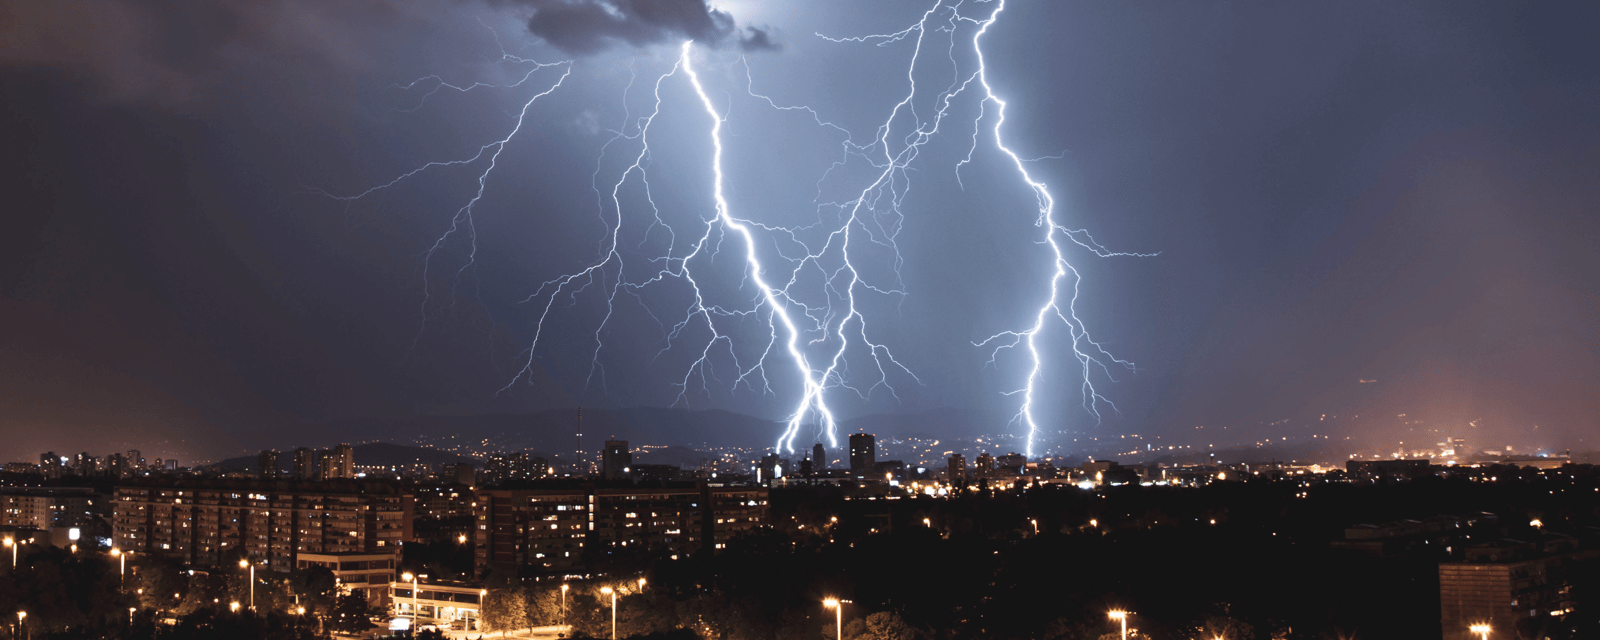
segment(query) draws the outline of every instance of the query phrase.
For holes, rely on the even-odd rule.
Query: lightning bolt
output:
[[[1034,456],[1039,427],[1034,411],[1037,390],[1042,379],[1043,357],[1038,339],[1054,318],[1067,328],[1073,355],[1079,363],[1082,380],[1080,384],[1084,409],[1100,421],[1099,405],[1103,402],[1116,412],[1116,405],[1099,393],[1094,386],[1093,375],[1096,366],[1111,378],[1107,360],[1129,370],[1136,370],[1132,362],[1116,358],[1094,341],[1076,309],[1082,275],[1067,260],[1061,241],[1065,239],[1101,257],[1157,255],[1113,252],[1099,245],[1085,230],[1068,229],[1057,221],[1054,200],[1046,184],[1034,178],[1027,169],[1027,161],[1005,144],[1003,133],[1007,103],[995,94],[988,82],[987,67],[982,46],[983,38],[1005,9],[1005,0],[996,0],[996,8],[981,22],[972,40],[978,67],[975,77],[983,92],[978,119],[974,121],[973,148],[977,146],[978,124],[985,115],[981,108],[991,103],[995,105],[996,112],[992,129],[995,148],[1011,161],[1019,177],[1035,195],[1037,206],[1036,226],[1043,230],[1042,240],[1049,248],[1053,259],[1048,279],[1048,295],[1033,314],[1032,324],[1024,329],[1003,331],[973,344],[979,347],[994,345],[990,361],[994,363],[1000,352],[1021,345],[1027,349],[1028,364],[1024,387],[1006,394],[1022,396],[1022,402],[1012,421],[1021,423],[1026,429],[1026,456]],[[1070,294],[1063,303],[1063,287],[1070,275]],[[957,170],[971,159],[971,150],[966,158],[957,165]]]
[[[1027,327],[997,333],[972,344],[992,349],[989,362],[996,365],[1001,353],[1021,346],[1029,362],[1023,387],[1006,393],[1023,399],[1013,421],[1026,426],[1029,457],[1038,432],[1034,403],[1046,356],[1039,338],[1058,321],[1065,326],[1082,375],[1083,407],[1098,420],[1101,406],[1116,407],[1093,387],[1096,370],[1111,378],[1111,365],[1133,369],[1132,363],[1113,357],[1092,338],[1076,310],[1081,276],[1066,259],[1068,242],[1099,257],[1155,255],[1117,252],[1104,248],[1084,229],[1070,229],[1059,222],[1048,186],[1028,174],[1027,162],[1003,140],[1006,103],[990,88],[981,40],[1006,7],[1003,0],[935,0],[914,24],[898,32],[826,39],[839,45],[910,45],[905,92],[867,139],[859,138],[807,106],[783,106],[756,92],[748,61],[744,63],[746,95],[774,110],[807,112],[820,129],[842,135],[840,155],[817,180],[817,222],[798,226],[768,225],[736,212],[726,196],[724,130],[734,106],[719,110],[696,67],[693,42],[684,42],[671,69],[654,77],[651,112],[636,118],[627,110],[636,75],[622,92],[623,120],[600,148],[591,183],[603,232],[596,257],[583,268],[546,280],[521,301],[538,309],[522,366],[500,391],[534,378],[536,356],[559,301],[592,294],[603,302],[603,313],[594,326],[587,384],[605,385],[603,336],[624,296],[631,296],[661,326],[663,337],[657,357],[671,349],[693,348],[692,359],[676,382],[678,401],[687,405],[696,380],[703,390],[717,376],[712,363],[727,357],[736,370],[730,385],[776,395],[767,374],[782,370],[795,377],[797,396],[775,448],[791,453],[803,427],[813,423],[832,448],[838,448],[837,417],[827,401],[829,390],[839,388],[869,400],[880,389],[897,397],[891,375],[922,382],[875,334],[859,304],[864,295],[904,300],[898,235],[906,224],[905,199],[912,190],[912,168],[928,142],[940,134],[953,105],[968,95],[976,104],[969,149],[953,169],[957,180],[978,149],[981,126],[993,106],[993,147],[1011,161],[1021,182],[1035,195],[1040,239],[1053,256],[1047,291]],[[696,234],[684,235],[670,225],[655,201],[650,183],[651,131],[664,107],[662,87],[681,74],[710,123],[711,212],[698,217]],[[525,101],[508,133],[464,159],[430,162],[356,195],[335,197],[347,204],[390,188],[428,170],[483,164],[474,193],[457,209],[424,258],[423,331],[432,295],[427,281],[436,253],[464,234],[469,250],[451,280],[456,284],[477,257],[475,210],[506,146],[517,136],[536,101],[560,88],[573,71],[573,62],[541,63],[503,53],[503,62],[536,65],[509,87],[520,87],[545,68],[561,67],[561,76]],[[701,286],[720,250],[730,239],[742,247],[741,283],[754,293],[727,305]],[[672,318],[663,319],[644,302],[645,289],[667,285],[685,288],[690,301]],[[410,111],[422,108],[430,97],[443,90],[465,93],[494,84],[452,84],[432,75],[400,88],[431,87]],[[888,254],[887,283],[876,283],[859,268],[863,248]],[[635,231],[622,193],[635,180],[649,208]],[[949,63],[951,83],[931,92],[917,85],[923,68]],[[600,176],[613,147],[630,149],[626,167],[604,188]],[[756,322],[765,335],[751,349],[735,338],[742,323]],[[958,33],[969,33],[975,66],[957,60]],[[982,20],[962,14],[963,4],[974,2],[995,6]],[[824,202],[825,184],[845,183],[846,198]],[[929,55],[942,32],[950,37],[946,56]],[[869,167],[864,176],[839,175],[856,159]],[[643,237],[636,247],[625,246],[624,228]],[[634,260],[657,237],[665,247]],[[864,375],[849,368],[859,357],[869,364]]]
[[[477,188],[473,194],[452,216],[448,227],[425,252],[423,268],[423,296],[419,329],[412,343],[413,349],[426,329],[432,293],[428,284],[435,254],[447,246],[453,236],[464,233],[467,237],[468,249],[466,260],[456,271],[452,279],[453,284],[475,263],[477,248],[477,237],[474,208],[484,195],[488,180],[498,165],[499,156],[522,129],[526,119],[535,102],[559,89],[572,72],[572,61],[543,63],[506,54],[502,47],[502,60],[518,63],[530,63],[534,66],[514,83],[503,85],[475,83],[465,88],[447,83],[437,76],[421,78],[398,88],[409,89],[430,78],[438,80],[438,86],[423,96],[416,107],[405,112],[414,111],[441,88],[448,87],[463,93],[479,87],[517,88],[528,82],[540,70],[555,67],[563,68],[561,75],[548,87],[535,93],[524,102],[508,132],[502,137],[479,146],[473,156],[455,160],[427,162],[384,183],[352,195],[339,196],[317,188],[308,189],[312,193],[341,202],[348,208],[351,204],[392,188],[430,170],[462,166],[471,166],[487,159],[487,164],[476,176]]]

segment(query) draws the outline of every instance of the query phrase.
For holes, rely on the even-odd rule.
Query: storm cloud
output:
[[[576,55],[593,54],[623,43],[636,47],[660,44],[675,44],[687,39],[714,46],[735,45],[746,51],[777,49],[766,30],[750,27],[739,27],[729,13],[710,8],[704,0],[534,0],[528,3],[535,11],[528,23],[528,31],[565,52]]]

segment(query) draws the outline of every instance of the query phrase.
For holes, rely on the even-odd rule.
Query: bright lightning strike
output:
[[[1049,277],[1049,294],[1033,315],[1032,324],[1025,329],[1000,332],[974,344],[978,346],[995,345],[991,363],[1000,351],[1023,345],[1027,349],[1029,365],[1025,385],[1010,395],[1022,395],[1022,401],[1015,419],[1023,424],[1027,431],[1026,455],[1032,458],[1039,429],[1034,410],[1044,359],[1038,339],[1054,316],[1068,329],[1073,356],[1081,364],[1083,407],[1100,420],[1099,404],[1103,402],[1115,411],[1116,405],[1098,393],[1093,384],[1093,368],[1098,367],[1108,375],[1107,360],[1130,370],[1134,369],[1133,363],[1112,356],[1093,340],[1076,310],[1081,275],[1067,260],[1060,241],[1065,238],[1102,257],[1135,255],[1146,256],[1155,255],[1110,252],[1094,241],[1085,230],[1070,230],[1056,221],[1054,200],[1045,184],[1033,178],[1027,170],[1026,161],[1005,144],[1002,134],[1007,103],[994,93],[988,82],[986,65],[981,40],[1005,9],[1005,0],[997,0],[996,8],[980,25],[972,41],[978,64],[976,78],[984,93],[983,104],[996,104],[993,132],[995,147],[1013,163],[1019,176],[1035,195],[1038,207],[1038,218],[1035,224],[1043,230],[1043,240],[1053,255],[1052,268]],[[1063,305],[1062,289],[1069,274],[1071,278],[1071,293]],[[977,144],[976,121],[973,142]]]
[[[687,404],[696,381],[703,388],[718,377],[713,362],[732,361],[731,390],[743,386],[776,396],[769,372],[794,381],[794,400],[776,449],[791,452],[804,427],[815,424],[818,436],[837,449],[837,417],[827,402],[828,391],[841,388],[867,399],[880,389],[895,396],[891,376],[921,382],[876,335],[861,302],[864,297],[904,299],[898,238],[908,219],[903,207],[912,185],[912,167],[959,100],[975,102],[971,147],[954,168],[956,181],[977,150],[982,122],[993,104],[993,143],[1037,200],[1038,240],[1052,254],[1047,293],[1024,328],[999,332],[973,344],[991,348],[990,364],[1004,351],[1023,346],[1029,364],[1022,388],[1006,393],[1023,399],[1013,420],[1025,426],[1030,457],[1039,429],[1034,409],[1047,355],[1041,336],[1056,319],[1064,325],[1081,372],[1084,408],[1098,419],[1101,405],[1116,407],[1096,390],[1091,378],[1096,369],[1110,376],[1109,363],[1132,369],[1132,363],[1113,357],[1091,338],[1076,309],[1080,276],[1066,258],[1066,241],[1100,257],[1150,255],[1115,252],[1102,247],[1087,231],[1061,225],[1048,187],[1028,173],[1026,160],[1007,146],[1003,138],[1006,104],[990,87],[981,42],[1005,7],[1003,0],[982,20],[961,15],[962,1],[935,0],[915,24],[893,33],[825,39],[838,44],[907,45],[912,50],[904,76],[906,90],[865,142],[806,106],[782,106],[755,92],[749,65],[745,65],[745,93],[769,109],[806,111],[820,129],[843,135],[842,154],[818,179],[815,223],[788,226],[761,222],[736,211],[726,194],[724,130],[734,110],[731,102],[720,110],[695,64],[693,43],[685,42],[670,69],[654,78],[650,114],[634,119],[629,114],[601,147],[592,182],[604,231],[597,256],[587,266],[547,280],[523,300],[538,309],[522,366],[501,391],[535,375],[536,357],[559,302],[596,297],[604,309],[593,328],[588,383],[605,382],[603,335],[623,302],[636,300],[663,328],[661,351],[690,349],[691,359],[676,382],[678,401]],[[695,107],[710,119],[710,213],[696,216],[699,231],[685,244],[653,196],[650,178],[653,127],[664,110]],[[560,77],[525,101],[509,131],[465,159],[430,162],[359,194],[338,198],[349,204],[432,169],[481,165],[474,193],[460,206],[424,258],[423,326],[432,296],[426,283],[436,253],[462,234],[469,248],[451,282],[457,282],[477,257],[477,229],[473,216],[505,149],[516,138],[536,101],[560,88],[574,70],[574,62],[540,63],[503,54],[504,63],[535,65],[508,89],[528,83],[541,69],[561,67]],[[730,238],[740,244],[740,292],[749,286],[753,294],[726,303],[728,293],[707,287],[720,247]],[[645,303],[644,290],[659,287],[687,295],[688,303],[666,320]],[[451,84],[431,75],[402,88],[433,85],[411,111],[421,108],[441,89],[464,93],[488,84]],[[888,283],[875,282],[863,272],[863,248],[888,257]],[[681,74],[699,105],[674,104],[663,99],[663,87]],[[629,149],[627,165],[601,188],[602,168],[613,145]],[[919,73],[948,64],[951,83],[933,91],[918,87]],[[957,61],[958,34],[968,34],[975,65]],[[824,183],[843,184],[848,197],[824,202]],[[737,338],[753,321],[764,334],[752,346]],[[644,206],[636,216],[623,191],[642,190]],[[637,257],[654,238],[665,238],[657,253]],[[841,175],[858,162],[865,163],[865,175]],[[925,55],[943,48],[942,34],[949,34],[946,55]],[[624,231],[641,239],[636,247],[628,246]],[[632,79],[621,99],[626,111]]]

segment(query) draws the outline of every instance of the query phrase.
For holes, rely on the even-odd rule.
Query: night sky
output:
[[[785,280],[803,246],[820,247],[840,213],[881,171],[877,129],[889,120],[893,153],[977,70],[972,37],[996,2],[816,2],[582,1],[2,0],[0,4],[0,203],[0,459],[135,448],[192,462],[264,447],[327,446],[340,438],[317,425],[352,418],[528,412],[561,407],[691,406],[785,420],[800,399],[800,380],[780,353],[753,370],[771,337],[737,234],[719,232],[691,265],[707,305],[756,314],[718,316],[728,340],[712,341],[701,319],[672,334],[696,299],[683,278],[671,275],[714,216],[711,121],[683,70],[669,76],[683,41],[722,123],[726,195],[732,216],[793,232],[757,229],[757,252]],[[1010,2],[981,39],[989,85],[1006,104],[1003,138],[1054,198],[1057,223],[1085,231],[1109,251],[1157,255],[1099,257],[1069,242],[1065,258],[1079,274],[1075,313],[1105,352],[1137,366],[1090,366],[1101,420],[1085,408],[1082,370],[1060,321],[1045,325],[1036,407],[1040,450],[1072,451],[1071,437],[1153,433],[1205,443],[1196,426],[1230,443],[1316,432],[1321,416],[1348,416],[1332,434],[1391,444],[1412,421],[1474,442],[1593,450],[1600,416],[1600,5],[1584,2]],[[840,418],[955,408],[983,417],[978,432],[1016,432],[1026,354],[973,346],[993,334],[1026,329],[1048,291],[1051,264],[1034,194],[994,142],[997,106],[972,85],[949,100],[943,120],[854,227],[857,305],[877,352],[852,342],[826,402]],[[843,265],[828,256],[797,276],[793,294],[834,330],[844,311],[822,277]],[[551,300],[547,282],[604,261],[617,216],[611,189],[648,141],[644,170],[621,184],[617,259]],[[841,40],[913,28],[929,13],[927,28],[898,39]],[[428,162],[476,161],[430,168],[374,192]]]

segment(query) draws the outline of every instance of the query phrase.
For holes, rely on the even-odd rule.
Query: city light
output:
[[[834,609],[836,613],[836,640],[842,640],[842,605],[840,600],[832,597],[828,597],[823,601],[824,607]]]
[[[1474,624],[1469,628],[1472,633],[1480,635],[1480,640],[1488,640],[1491,629],[1490,625],[1486,624]]]
[[[611,640],[616,640],[617,634],[617,615],[616,592],[612,587],[606,586],[601,588],[601,593],[610,595],[611,599]]]
[[[239,564],[240,568],[248,568],[249,572],[249,605],[252,612],[255,608],[254,593],[255,588],[254,565],[245,559],[240,559]]]
[[[1109,618],[1120,622],[1121,630],[1121,640],[1127,640],[1127,620],[1128,612],[1121,610],[1113,610],[1108,613]]]

